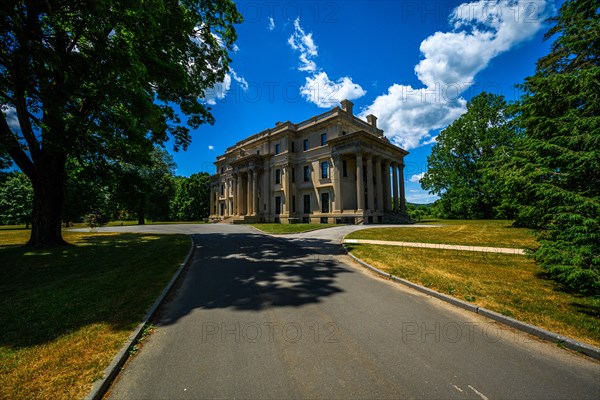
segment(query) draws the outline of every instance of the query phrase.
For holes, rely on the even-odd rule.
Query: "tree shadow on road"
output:
[[[353,273],[349,268],[337,262],[333,255],[342,253],[342,248],[338,244],[317,239],[305,239],[291,240],[256,234],[204,234],[195,236],[196,248],[195,261],[189,268],[167,305],[160,311],[157,324],[172,324],[196,309],[232,308],[236,310],[258,311],[274,307],[300,307],[307,304],[320,303],[323,298],[344,292],[336,283],[336,277],[343,273]]]

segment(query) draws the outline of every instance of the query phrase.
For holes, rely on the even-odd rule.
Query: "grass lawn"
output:
[[[65,239],[73,245],[65,247],[38,251],[21,246],[29,238],[29,230],[0,228],[0,319],[2,326],[0,333],[0,399],[63,399],[82,398],[89,392],[92,382],[99,378],[114,356],[182,262],[189,249],[190,241],[186,235],[91,233],[63,232]]]
[[[308,223],[290,224],[264,223],[259,223],[250,225],[264,232],[271,234],[282,234],[299,233],[319,229],[329,228],[335,225],[323,224],[312,224]]]
[[[496,247],[530,249],[535,249],[537,245],[536,240],[531,230],[523,228],[517,228],[511,227],[512,221],[489,221],[433,220],[425,223],[440,226],[423,228],[415,227],[387,228],[366,229],[354,232],[347,236],[348,239],[361,239],[431,243]]]
[[[528,256],[459,251],[358,244],[348,245],[353,255],[380,269],[411,281],[503,314],[577,339],[596,346],[600,346],[600,298],[579,296],[565,291],[554,282],[545,278],[539,267]],[[413,228],[419,230],[423,235],[435,232],[434,228]],[[419,239],[426,242],[427,236]],[[507,243],[502,240],[496,243]]]

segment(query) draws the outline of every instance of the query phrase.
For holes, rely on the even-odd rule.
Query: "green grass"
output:
[[[531,258],[526,256],[501,254],[388,246],[380,245],[354,244],[348,246],[353,255],[382,270],[446,294],[462,299],[503,314],[577,339],[596,346],[600,346],[600,298],[580,296],[566,291],[552,280],[547,279]],[[434,230],[427,228],[422,228],[426,233]]]
[[[530,249],[536,249],[537,243],[532,231],[524,228],[515,228],[511,226],[512,221],[493,221],[487,220],[475,221],[453,220],[433,220],[426,223],[440,226],[422,227],[380,228],[362,230],[354,232],[347,236],[348,239],[360,239],[413,242],[462,245]]]
[[[332,227],[334,225],[322,224],[312,224],[308,223],[292,224],[263,223],[262,223],[252,224],[250,225],[264,232],[271,234],[284,234],[299,233],[314,230],[328,228]]]
[[[38,251],[22,246],[29,236],[29,231],[22,229],[0,229],[0,319],[3,328],[0,332],[0,398],[21,399],[67,399],[84,397],[109,363],[182,262],[190,246],[189,238],[184,235],[89,233],[64,232],[64,238],[73,245]]]

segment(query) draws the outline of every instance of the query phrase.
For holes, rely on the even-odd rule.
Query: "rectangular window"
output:
[[[311,212],[311,196],[308,194],[303,196],[303,210],[304,214],[310,214]]]
[[[329,213],[330,211],[329,197],[329,193],[327,192],[323,192],[325,193],[321,193],[321,212],[324,213]]]
[[[329,176],[329,166],[327,161],[325,161],[321,163],[321,178],[323,179],[327,179]]]
[[[347,161],[345,160],[342,161],[343,171],[343,177],[347,177],[348,176],[347,173]]]
[[[224,168],[222,165],[221,170],[221,174],[225,173],[224,172]]]
[[[281,151],[281,147],[280,144],[276,144],[275,147],[275,152],[276,156],[278,153],[279,155]]]
[[[305,151],[309,150],[309,139],[304,139],[303,144],[303,150]]]
[[[256,152],[257,155],[260,155],[260,150],[259,148]]]
[[[293,166],[291,169],[291,182],[294,183],[295,183],[295,169]]]
[[[326,133],[322,133],[321,136],[321,146],[325,146],[327,143],[327,135]]]
[[[296,196],[294,196],[296,195],[292,196],[292,212],[296,212]]]
[[[276,169],[275,172],[275,184],[280,184],[281,182],[281,169]]]
[[[224,195],[225,187],[225,186],[223,183],[221,186],[221,195]]]
[[[281,212],[281,196],[276,196],[275,199],[275,214],[280,214]]]
[[[291,142],[291,152],[295,152],[295,143],[293,142]]]
[[[309,167],[308,165],[303,167],[303,178],[304,182],[306,182],[310,181],[310,165]]]

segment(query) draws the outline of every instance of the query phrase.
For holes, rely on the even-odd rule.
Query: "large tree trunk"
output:
[[[145,215],[144,210],[140,209],[139,208],[137,213],[138,217],[138,225],[145,225]]]
[[[61,225],[61,221],[65,197],[65,190],[66,174],[65,169],[66,159],[66,155],[60,154],[49,154],[47,153],[43,155],[44,159],[40,166],[36,169],[37,175],[32,181],[32,184],[34,193],[32,223],[31,235],[28,244],[37,248],[47,247],[68,244],[62,239]]]

